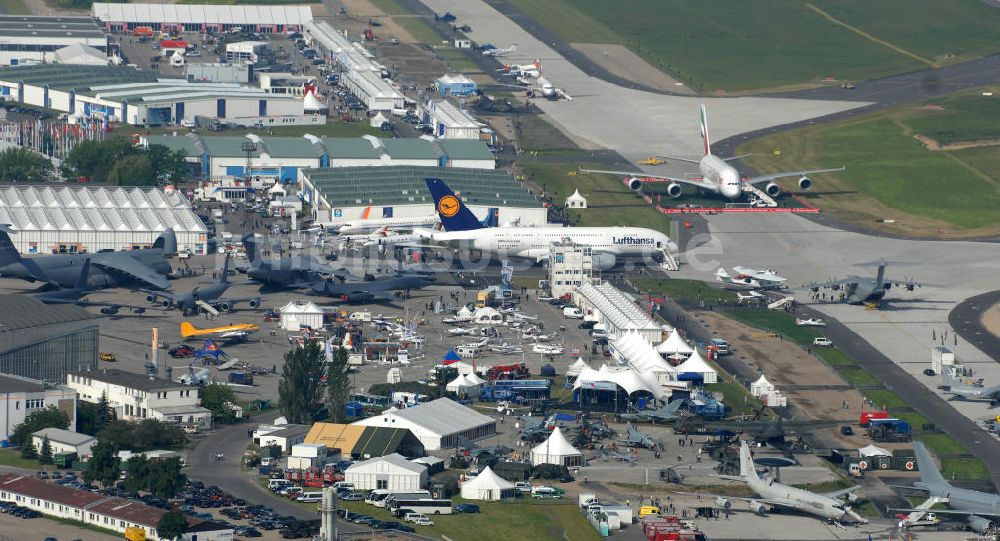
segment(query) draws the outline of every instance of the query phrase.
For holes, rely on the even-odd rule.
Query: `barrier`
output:
[[[663,214],[710,214],[733,213],[786,213],[817,214],[821,212],[820,208],[814,207],[800,207],[790,208],[786,207],[744,208],[665,208],[657,205],[656,210]]]

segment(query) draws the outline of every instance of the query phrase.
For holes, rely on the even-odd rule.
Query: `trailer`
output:
[[[868,434],[872,441],[879,442],[904,442],[912,440],[912,428],[909,423],[900,419],[892,418],[885,418],[881,419],[870,419],[868,425]]]

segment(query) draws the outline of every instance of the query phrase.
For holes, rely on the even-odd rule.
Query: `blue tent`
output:
[[[449,349],[447,353],[444,356],[442,360],[447,361],[460,361],[461,357],[452,349]]]
[[[556,368],[551,364],[547,364],[542,366],[540,370],[540,375],[544,377],[552,377],[556,376]]]

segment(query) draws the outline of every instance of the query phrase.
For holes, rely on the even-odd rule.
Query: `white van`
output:
[[[268,482],[268,488],[273,491],[276,491],[277,489],[292,486],[293,484],[290,480],[284,479],[270,479]]]
[[[571,319],[583,319],[584,315],[583,311],[577,307],[563,307],[563,313],[564,317]]]
[[[322,499],[322,491],[317,492],[304,492],[295,499],[300,502],[307,503],[311,503],[320,502]]]
[[[360,311],[358,312],[352,312],[349,316],[349,321],[358,322],[370,322],[372,319],[372,313],[365,311]]]

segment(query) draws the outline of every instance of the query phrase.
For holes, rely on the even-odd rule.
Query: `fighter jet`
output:
[[[839,280],[835,280],[822,283],[811,283],[808,287],[813,293],[817,292],[822,288],[827,288],[833,291],[842,291],[844,301],[850,304],[878,306],[887,292],[893,287],[902,288],[912,292],[916,288],[925,285],[909,280],[893,280],[886,277],[885,272],[887,264],[886,259],[880,259],[877,263],[877,272],[875,278],[869,278],[854,276]]]
[[[654,423],[672,421],[681,417],[676,414],[684,404],[684,400],[679,399],[671,402],[656,410],[649,410],[636,413],[618,415],[622,420],[642,422],[650,422]]]
[[[850,495],[862,487],[856,486],[841,490],[827,493],[816,493],[783,484],[772,478],[762,478],[758,476],[747,442],[742,440],[740,452],[740,475],[736,479],[744,481],[757,496],[753,497],[741,497],[714,495],[708,495],[716,498],[716,503],[726,509],[731,509],[733,499],[746,502],[752,511],[765,516],[769,507],[778,507],[791,509],[839,523],[846,522],[867,523],[868,521],[852,510],[839,498]]]
[[[187,293],[179,294],[166,291],[142,289],[147,294],[146,301],[152,303],[160,302],[163,309],[177,308],[182,311],[185,316],[198,313],[199,302],[206,303],[214,308],[226,312],[230,311],[237,302],[247,302],[252,309],[256,309],[260,304],[260,297],[226,298],[221,298],[232,284],[228,279],[228,275],[230,259],[226,256],[220,277],[207,287],[198,287]]]
[[[86,258],[80,270],[77,280],[73,287],[41,292],[31,295],[45,304],[73,304],[79,306],[101,306],[101,314],[110,315],[118,314],[119,310],[124,307],[129,308],[136,313],[145,313],[145,308],[113,303],[84,301],[87,295],[94,292],[95,288],[88,286],[91,258]]]
[[[657,440],[645,433],[635,428],[630,421],[626,423],[627,435],[625,442],[628,446],[636,446],[650,449],[654,449],[660,445]]]
[[[370,281],[352,282],[340,282],[324,280],[314,282],[310,288],[310,294],[338,298],[349,303],[391,302],[394,298],[389,292],[404,291],[423,288],[434,282],[433,277],[423,276],[404,275],[396,277],[383,278]]]
[[[318,280],[333,277],[344,279],[352,276],[342,268],[334,268],[320,261],[312,256],[298,256],[265,261],[261,256],[258,246],[258,238],[250,233],[242,238],[243,244],[249,265],[241,269],[251,278],[261,283],[264,287],[277,289],[298,288],[304,287]]]
[[[920,472],[920,481],[913,483],[913,488],[929,492],[930,499],[938,503],[947,503],[950,510],[934,509],[935,514],[948,514],[965,516],[970,528],[977,533],[983,533],[994,527],[1000,517],[1000,495],[956,487],[946,481],[922,442],[915,441],[913,445],[918,468]],[[919,508],[912,509],[894,509],[894,511],[912,512],[925,511]]]
[[[985,386],[981,384],[974,384],[964,383],[957,380],[954,368],[945,367],[942,371],[942,389],[947,394],[955,395],[963,399],[973,401],[990,401],[991,405],[995,405],[1000,399],[1000,384]]]
[[[89,258],[91,265],[86,286],[94,288],[112,287],[135,282],[143,282],[164,290],[169,286],[165,275],[172,273],[171,265],[165,258],[177,252],[176,237],[172,229],[168,229],[156,239],[152,248],[117,252],[100,252],[92,254],[61,254],[22,258],[8,235],[12,232],[9,225],[0,225],[0,276],[21,278],[30,282],[40,281],[64,288],[75,288],[82,264]]]

